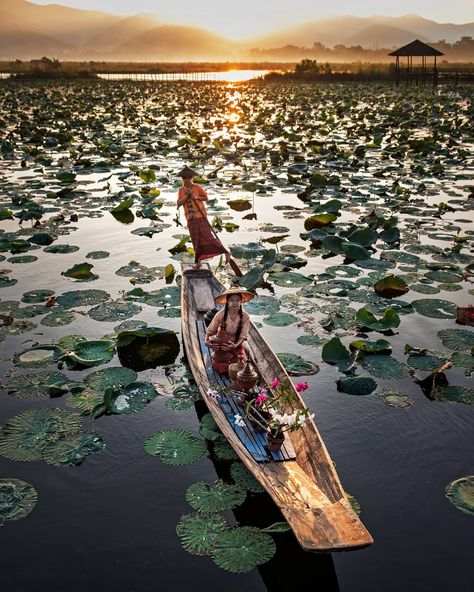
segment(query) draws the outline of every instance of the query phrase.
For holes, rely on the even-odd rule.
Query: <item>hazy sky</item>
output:
[[[101,10],[109,13],[127,15],[142,12],[154,13],[159,19],[165,22],[198,26],[214,31],[228,37],[239,38],[250,37],[284,27],[302,23],[308,20],[343,14],[359,16],[381,15],[388,16],[400,16],[411,12],[441,22],[461,23],[474,21],[474,0],[393,0],[389,2],[385,0],[332,0],[238,0],[234,2],[223,0],[173,0],[166,2],[150,0],[53,0],[54,3],[79,8]],[[52,0],[32,0],[37,4],[51,4]]]

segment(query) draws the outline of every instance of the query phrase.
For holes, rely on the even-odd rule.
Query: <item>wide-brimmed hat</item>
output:
[[[252,300],[255,296],[254,294],[246,290],[234,286],[226,290],[220,294],[216,297],[214,299],[217,304],[225,304],[228,297],[235,294],[240,295],[242,299],[242,303]]]
[[[192,169],[186,166],[178,173],[177,174],[178,177],[191,177],[198,176],[198,173]]]

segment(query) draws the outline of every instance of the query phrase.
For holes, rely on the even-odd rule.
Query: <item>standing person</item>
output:
[[[215,298],[216,304],[225,304],[225,307],[216,314],[206,330],[205,343],[212,351],[212,366],[218,373],[226,373],[230,364],[237,362],[240,357],[246,363],[247,357],[243,343],[247,341],[250,324],[250,316],[242,309],[242,304],[254,298],[254,294],[236,287],[232,287]]]
[[[183,186],[179,188],[177,204],[178,208],[183,206],[188,227],[195,253],[195,263],[194,267],[198,269],[204,259],[208,259],[221,254],[225,255],[227,264],[230,260],[230,253],[224,247],[209,223],[207,216],[207,211],[204,202],[208,200],[206,191],[199,185],[193,182],[193,177],[198,174],[189,167],[185,167],[177,175],[182,178]]]

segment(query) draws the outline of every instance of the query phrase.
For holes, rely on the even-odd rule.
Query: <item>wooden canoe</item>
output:
[[[332,461],[313,421],[307,421],[304,428],[294,432],[286,432],[285,448],[289,451],[289,460],[274,460],[275,454],[269,453],[265,461],[255,461],[255,454],[251,454],[249,442],[255,443],[254,436],[245,428],[249,440],[239,436],[219,401],[207,394],[212,388],[229,386],[228,378],[214,371],[211,366],[210,352],[204,342],[205,325],[203,317],[206,311],[215,306],[214,298],[225,289],[207,266],[196,271],[184,263],[181,288],[182,308],[182,338],[191,370],[201,394],[218,426],[242,461],[270,495],[291,527],[301,546],[307,551],[326,552],[359,548],[372,544],[373,539],[353,510],[342,487]],[[270,384],[277,375],[281,379],[290,379],[277,357],[251,322],[248,342],[250,357],[264,384]],[[304,403],[299,394],[294,391],[302,407]]]

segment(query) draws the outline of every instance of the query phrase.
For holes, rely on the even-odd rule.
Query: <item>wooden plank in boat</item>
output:
[[[211,309],[215,307],[214,296],[210,285],[206,278],[196,277],[192,282],[192,287],[195,304],[197,312],[206,312]]]

